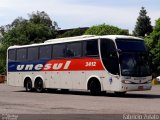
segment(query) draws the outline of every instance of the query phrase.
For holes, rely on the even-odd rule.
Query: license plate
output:
[[[143,90],[144,89],[143,86],[138,86],[138,90]]]

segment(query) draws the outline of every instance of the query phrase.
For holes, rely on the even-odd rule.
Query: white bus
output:
[[[102,91],[109,91],[117,93],[124,93],[128,91],[133,91],[150,90],[152,86],[151,81],[152,78],[149,64],[148,53],[145,45],[144,40],[136,37],[115,35],[99,36],[85,35],[87,36],[81,36],[64,38],[48,40],[43,43],[19,46],[12,46],[8,48],[7,61],[7,81],[8,85],[17,86],[21,86],[25,87],[26,91],[30,91],[34,88],[37,92],[41,92],[45,89],[64,89],[68,90],[70,89],[89,90],[93,94],[97,94]]]

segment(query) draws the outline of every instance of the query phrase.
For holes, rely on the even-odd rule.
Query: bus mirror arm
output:
[[[120,76],[118,75],[114,75],[115,78],[119,79]]]
[[[115,50],[120,54],[122,54],[122,50],[120,49]]]

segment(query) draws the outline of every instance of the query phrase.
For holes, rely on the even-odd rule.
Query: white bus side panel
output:
[[[86,76],[84,71],[71,71],[70,77],[71,75],[72,85],[73,85],[72,88],[74,89],[78,89],[76,88],[81,89],[85,89],[86,91]]]
[[[22,79],[22,74],[24,73],[20,72],[8,72],[7,79],[7,84],[13,86],[23,86],[22,81],[21,83]]]
[[[54,88],[71,89],[80,89],[87,90],[87,85],[90,78],[97,78],[101,84],[101,87],[103,91],[109,90],[113,91],[112,90],[116,91],[120,89],[120,79],[118,79],[113,76],[112,76],[105,71],[60,71],[48,72],[41,71],[37,72],[20,72],[22,73],[16,72],[10,72],[8,75],[8,84],[14,86],[23,86],[24,84],[24,80],[26,77],[30,77],[31,78],[33,87],[34,87],[34,83],[36,78],[38,77],[42,79],[44,83],[44,88]],[[110,80],[111,79],[113,80]]]

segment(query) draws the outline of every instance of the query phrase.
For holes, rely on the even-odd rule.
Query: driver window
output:
[[[106,68],[110,73],[115,74],[119,74],[119,65],[118,58],[115,45],[113,41],[108,39],[101,39],[101,55],[103,63]]]

